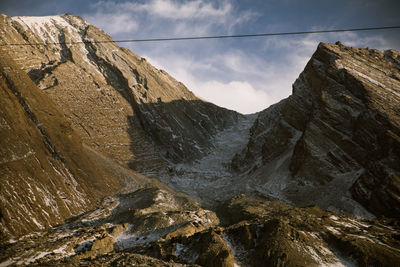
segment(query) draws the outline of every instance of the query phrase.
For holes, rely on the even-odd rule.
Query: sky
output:
[[[288,0],[216,0],[212,1],[204,0],[139,0],[135,1],[121,0],[104,1],[94,0],[83,1],[63,0],[0,0],[0,13],[12,16],[43,16],[70,13],[78,15],[111,35],[114,40],[244,34],[302,31],[400,25],[400,0],[304,0],[300,1]],[[247,114],[260,111],[290,95],[292,90],[292,85],[303,69],[320,42],[332,43],[339,41],[349,46],[400,50],[400,29],[394,30],[359,32],[331,33],[295,36],[284,36],[232,39],[131,43],[120,43],[145,58],[156,67],[165,70],[175,78],[183,83],[198,96],[215,104]]]

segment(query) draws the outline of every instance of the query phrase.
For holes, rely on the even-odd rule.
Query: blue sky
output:
[[[169,0],[125,1],[116,0],[112,1],[32,0],[2,0],[0,4],[0,13],[12,16],[39,16],[72,13],[80,16],[111,35],[114,40],[125,39],[155,38],[206,35],[244,34],[289,31],[303,31],[325,29],[348,28],[400,25],[400,1],[396,0],[335,0],[308,0],[298,1],[290,0],[240,1],[236,0],[202,1],[198,0],[188,1]],[[400,51],[400,30],[378,31],[380,32],[345,33],[259,38],[143,43],[126,43],[122,44],[144,57],[156,67],[164,69],[199,96],[216,104],[245,113],[249,113],[259,111],[291,94],[291,86],[320,42],[335,42],[339,40],[346,45],[384,49],[392,48]]]

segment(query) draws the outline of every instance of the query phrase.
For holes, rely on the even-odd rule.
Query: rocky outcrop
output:
[[[223,220],[226,227],[224,231],[225,238],[229,241],[238,263],[247,266],[327,266],[331,265],[348,266],[390,266],[399,261],[400,254],[398,249],[399,243],[397,238],[398,226],[393,220],[395,227],[386,228],[388,222],[363,220],[353,218],[324,211],[317,207],[296,208],[278,201],[265,201],[241,195],[223,205],[218,214]],[[381,236],[386,236],[384,243],[377,242]]]
[[[44,264],[62,264],[81,265],[90,259],[93,264],[116,261],[125,262],[131,264],[137,260],[138,254],[145,254],[142,250],[149,249],[149,244],[156,242],[168,242],[177,238],[188,238],[203,231],[208,231],[220,223],[214,212],[202,209],[197,202],[186,195],[175,192],[166,186],[156,181],[150,185],[135,191],[106,198],[102,203],[99,208],[82,214],[71,219],[64,225],[55,227],[48,231],[38,232],[21,237],[7,244],[2,243],[0,247],[2,251],[0,261],[8,259],[8,264],[27,264],[34,263],[39,265]],[[222,253],[220,247],[224,247],[228,250],[227,246],[219,236],[214,236],[216,239],[214,247],[207,250],[210,240],[204,236],[204,257],[203,262],[211,262],[212,258],[206,256],[213,255],[215,260]],[[154,255],[156,246],[153,250],[148,252],[154,262],[161,265],[162,261],[156,261]],[[138,253],[132,254],[135,249]]]
[[[251,136],[247,147],[233,159],[232,166],[241,173],[251,170],[251,178],[266,184],[279,183],[279,196],[300,205],[317,204],[325,208],[365,215],[354,201],[360,203],[373,214],[394,217],[400,217],[399,202],[400,190],[399,185],[400,163],[399,143],[400,127],[400,74],[399,53],[392,50],[381,52],[377,50],[346,47],[339,43],[335,45],[321,44],[293,86],[293,94],[287,99],[260,113],[251,131]]]
[[[223,220],[221,226],[212,211],[203,210],[187,196],[175,193],[167,188],[153,187],[122,195],[116,202],[103,203],[105,207],[114,207],[108,215],[101,210],[95,210],[63,226],[45,232],[28,235],[2,246],[3,259],[7,259],[7,264],[58,265],[78,266],[87,265],[138,264],[140,261],[152,266],[317,266],[396,266],[400,259],[399,226],[395,220],[366,220],[324,211],[317,207],[296,208],[280,201],[266,201],[241,195],[221,205],[217,215]],[[192,231],[185,231],[191,227]]]
[[[213,134],[233,124],[238,118],[239,114],[200,100],[181,83],[177,81],[166,73],[151,66],[146,60],[127,49],[119,47],[111,38],[102,31],[78,17],[71,15],[48,17],[16,17],[12,18],[2,15],[0,25],[3,31],[0,39],[2,43],[18,43],[22,44],[7,47],[9,53],[18,62],[40,88],[44,90],[66,115],[68,119],[79,131],[86,144],[125,165],[152,175],[165,172],[167,162],[189,162],[205,154],[212,146],[211,141]],[[70,42],[83,42],[74,45]],[[67,44],[53,44],[63,42]]]
[[[243,151],[235,155],[232,160],[231,166],[236,172],[243,173],[250,173],[259,167],[280,156],[292,146],[299,136],[298,131],[283,120],[282,113],[287,101],[286,99],[278,103],[271,106],[258,114],[256,119],[249,131],[249,140]]]

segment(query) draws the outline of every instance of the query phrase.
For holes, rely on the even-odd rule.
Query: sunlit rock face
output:
[[[392,50],[383,52],[373,49],[358,49],[344,46],[339,43],[335,45],[321,43],[303,71],[293,85],[293,94],[288,98],[260,113],[252,128],[249,143],[243,151],[235,156],[232,165],[239,172],[245,172],[257,182],[266,185],[259,190],[271,195],[275,194],[294,203],[302,205],[317,204],[325,208],[367,216],[366,210],[378,216],[399,217],[400,171],[400,63],[399,52]]]
[[[116,192],[121,186],[117,179],[100,165],[83,146],[81,139],[71,125],[46,94],[39,89],[30,79],[6,54],[0,51],[1,56],[0,67],[0,80],[1,86],[0,95],[0,144],[1,148],[0,159],[0,205],[1,209],[0,224],[1,237],[18,235],[32,231],[41,230],[62,223],[65,219],[95,207],[100,198]]]

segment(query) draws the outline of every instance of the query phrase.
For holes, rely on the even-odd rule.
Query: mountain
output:
[[[1,211],[0,266],[19,265],[49,266],[124,265],[155,266],[396,266],[400,261],[399,186],[400,52],[347,47],[341,44],[320,44],[304,70],[294,84],[291,96],[259,113],[245,116],[199,99],[182,84],[128,49],[120,47],[104,32],[76,16],[66,15],[46,17],[16,17],[0,16],[0,44],[9,44],[2,47],[0,65],[1,98],[0,119],[0,195]]]
[[[246,147],[233,158],[232,167],[239,172],[244,173],[258,186],[260,191],[272,195],[278,192],[280,197],[298,205],[306,205],[317,204],[323,208],[367,216],[365,209],[376,216],[400,217],[400,63],[399,52],[392,50],[383,52],[373,49],[359,49],[338,45],[320,44],[308,64],[293,85],[293,94],[288,98],[260,113],[251,129],[250,139]]]
[[[1,219],[0,228],[2,236],[7,235],[18,235],[32,231],[44,229],[61,223],[68,218],[95,207],[100,198],[116,192],[123,185],[94,160],[84,148],[80,138],[63,115],[52,102],[4,52],[0,51],[1,58],[0,65],[1,97],[0,123],[0,143],[2,148],[0,156],[1,190]]]
[[[19,65],[15,66],[6,54],[2,60],[5,69],[9,68],[16,71],[21,67],[29,76],[19,71],[14,80],[21,76],[31,90],[21,84],[7,86],[16,90],[24,90],[36,96],[38,104],[26,103],[33,108],[45,108],[40,104],[49,102],[52,106],[47,110],[61,110],[51,123],[60,123],[65,130],[54,129],[58,139],[68,140],[71,131],[75,134],[71,143],[84,143],[96,151],[124,166],[150,174],[167,172],[166,163],[170,161],[184,160],[189,161],[205,153],[211,145],[210,140],[213,133],[228,126],[238,119],[239,114],[200,100],[182,85],[167,74],[154,68],[142,58],[130,51],[119,47],[114,43],[85,44],[67,46],[63,45],[19,45],[8,47],[4,52]],[[10,43],[37,43],[49,41],[56,42],[68,41],[111,40],[109,36],[77,17],[69,15],[40,18],[29,17],[13,18],[1,15],[2,42]],[[21,205],[21,210],[15,210],[20,215],[7,214],[4,231],[16,234],[44,228],[61,222],[66,218],[94,207],[94,200],[115,192],[118,187],[116,181],[110,182],[110,178],[103,178],[101,167],[92,167],[92,171],[80,170],[89,180],[79,186],[86,187],[90,184],[90,191],[75,200],[68,193],[61,198],[72,202],[71,206],[66,205],[63,215],[59,215],[58,211],[50,212],[50,216],[58,219],[44,222],[46,216],[40,215],[42,219],[36,219],[37,224],[33,223],[35,212],[28,212],[31,208],[28,202],[35,198],[35,193],[25,195],[16,202]],[[10,148],[3,161],[7,162],[13,159],[37,153],[35,148],[26,147],[17,155],[12,154],[13,147],[9,139],[16,130],[12,129],[4,133],[4,147]],[[31,192],[32,183],[24,180],[29,175],[13,173],[12,177],[19,175],[24,182],[6,186],[2,195],[5,203],[13,192]],[[71,159],[77,162],[85,162],[80,148],[65,142],[58,150],[62,152],[72,151]],[[42,204],[35,203],[31,205],[36,209],[50,204],[45,195],[57,195],[54,186],[52,190],[43,189]],[[28,217],[20,220],[20,226],[13,226],[9,218]],[[47,183],[54,172],[44,167],[44,174]],[[62,169],[61,173],[69,179],[69,167]],[[36,110],[28,111],[27,116],[36,116]],[[93,188],[96,175],[100,186]],[[14,118],[8,123],[17,125],[18,119]],[[108,182],[114,185],[112,190],[107,189]],[[13,178],[7,176],[2,182],[7,182]],[[36,181],[38,173],[29,177]],[[23,143],[15,136],[13,142]],[[37,124],[43,124],[35,119],[30,119]],[[25,126],[20,126],[20,130],[24,131]],[[49,124],[42,127],[54,127]],[[14,227],[20,230],[9,230]],[[37,89],[32,80],[41,90]]]
[[[181,83],[177,81],[164,71],[154,68],[146,60],[127,49],[120,47],[107,35],[101,30],[91,25],[79,17],[68,15],[44,17],[9,17],[2,14],[0,25],[3,30],[1,39],[3,43],[23,44],[8,46],[7,51],[12,58],[21,65],[31,78],[60,108],[88,145],[124,165],[151,175],[166,172],[166,162],[174,162],[191,161],[204,155],[212,145],[210,141],[215,133],[233,124],[240,117],[238,113],[221,108],[199,99]],[[67,44],[25,45],[29,43],[53,43],[68,43]],[[71,42],[84,42],[72,45]],[[98,43],[91,41],[103,41]]]

